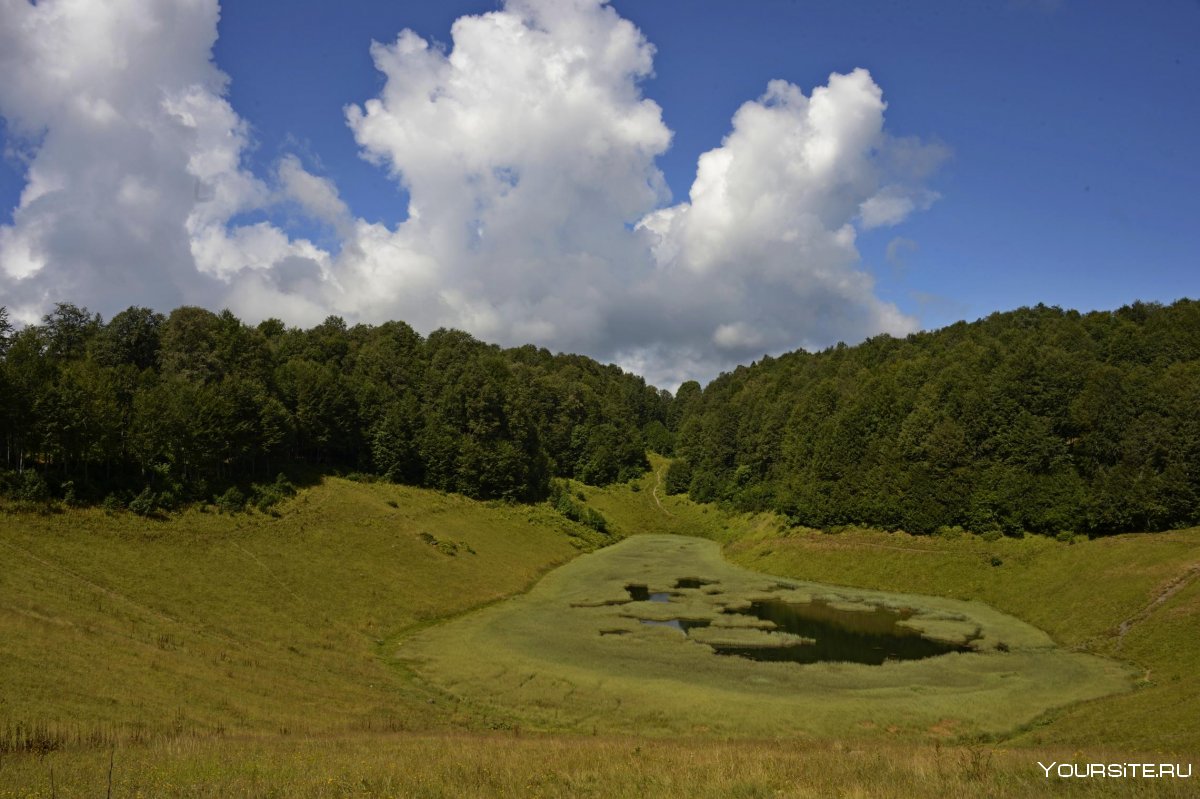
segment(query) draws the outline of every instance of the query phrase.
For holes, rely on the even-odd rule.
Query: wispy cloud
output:
[[[919,245],[913,240],[903,237],[896,237],[888,242],[885,252],[885,257],[888,263],[901,270],[907,266],[907,256],[918,251]]]

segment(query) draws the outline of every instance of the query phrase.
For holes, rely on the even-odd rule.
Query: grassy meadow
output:
[[[504,638],[484,638],[471,666],[504,690],[430,667],[446,653],[417,651],[429,642],[536,597],[589,560],[575,557],[603,542],[599,535],[543,507],[487,503],[401,486],[330,478],[281,505],[277,516],[190,511],[161,521],[85,509],[43,514],[7,509],[0,521],[0,797],[115,796],[895,796],[1194,796],[1193,780],[1048,780],[1036,762],[1192,762],[1200,752],[1200,689],[1193,664],[1200,658],[1200,530],[1077,541],[920,537],[853,529],[832,534],[786,527],[771,515],[736,515],[663,495],[653,472],[636,483],[600,489],[575,485],[580,501],[606,515],[612,541],[637,533],[698,535],[721,543],[722,559],[707,553],[704,569],[726,561],[754,572],[859,589],[985,603],[1015,627],[1047,636],[1065,662],[1104,665],[1098,672],[1082,672],[1045,713],[1024,693],[1008,724],[972,721],[972,712],[915,700],[913,720],[840,724],[833,696],[821,713],[772,714],[770,679],[742,713],[728,712],[749,694],[729,688],[729,674],[696,674],[714,705],[681,713],[639,673],[646,659],[623,659],[628,674],[580,682],[572,694],[542,665],[526,683],[519,667],[499,674]],[[624,645],[644,647],[672,631],[640,631]],[[675,653],[677,664],[695,671],[694,653]],[[852,699],[860,711],[872,706],[865,693]],[[752,574],[724,565],[749,583]]]
[[[885,729],[908,736],[1001,734],[1055,706],[1128,690],[1132,680],[1119,663],[1058,649],[1044,632],[984,605],[934,597],[838,589],[814,583],[784,583],[726,564],[714,542],[677,536],[637,536],[581,558],[549,574],[527,594],[410,637],[399,646],[399,657],[427,680],[470,707],[491,709],[511,725],[548,731],[693,735],[817,738],[878,737]],[[786,662],[760,662],[714,654],[706,643],[770,647],[770,638],[745,615],[724,613],[722,609],[773,598],[791,602],[826,601],[860,617],[875,605],[918,611],[906,624],[961,644],[973,633],[972,653],[872,665],[820,661],[801,668]],[[668,601],[631,601],[624,587],[630,583],[647,586],[650,591],[676,594]],[[688,632],[643,622],[680,618],[711,625]],[[705,580],[705,587],[672,590],[681,578]]]
[[[426,727],[445,719],[382,653],[402,633],[528,588],[543,572],[572,558],[584,532],[547,508],[476,503],[457,496],[396,486],[332,479],[293,498],[276,517],[256,513],[230,516],[192,511],[163,522],[87,509],[46,515],[24,513],[1,516],[0,569],[0,735],[18,728],[46,728],[48,737],[103,742],[148,737],[163,731],[193,734],[295,733]]]

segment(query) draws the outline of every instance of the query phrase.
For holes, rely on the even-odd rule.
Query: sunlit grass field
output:
[[[82,509],[52,515],[10,514],[0,517],[0,641],[0,736],[17,725],[48,726],[73,739],[139,738],[165,731],[191,734],[290,733],[423,728],[446,719],[383,653],[390,641],[407,631],[526,589],[544,572],[577,554],[576,526],[546,508],[476,503],[460,497],[395,486],[332,479],[291,499],[278,518],[261,514],[222,515],[192,511],[164,522]]]
[[[714,542],[682,536],[636,536],[554,570],[528,594],[404,639],[397,654],[431,684],[470,707],[489,709],[511,726],[550,731],[636,732],[647,735],[789,736],[800,739],[1002,735],[1051,707],[1130,689],[1131,677],[1119,663],[1058,648],[1040,630],[981,604],[918,595],[836,589],[817,583],[785,583],[727,564]],[[801,667],[789,662],[761,662],[715,654],[705,642],[731,641],[769,646],[773,636],[747,625],[747,616],[720,610],[774,596],[798,603],[814,598],[836,603],[853,617],[879,605],[918,612],[907,624],[964,644],[973,635],[972,652],[873,665],[848,662],[818,662]],[[669,601],[632,601],[625,588],[630,582],[670,596]],[[681,617],[708,625],[687,633],[659,624],[643,623]],[[704,578],[704,588],[674,588],[680,579]]]
[[[330,478],[283,504],[278,516],[193,511],[161,522],[88,510],[0,514],[0,796],[120,796],[889,796],[1194,796],[1196,780],[1048,780],[1037,762],[1192,762],[1200,752],[1200,689],[1193,664],[1200,658],[1200,530],[1066,543],[1047,539],[922,538],[857,530],[829,533],[789,529],[770,515],[742,516],[662,495],[653,472],[634,485],[573,488],[606,517],[614,540],[636,532],[685,533],[721,541],[726,559],[758,571],[833,584],[980,601],[1045,631],[1061,648],[1115,659],[1133,675],[1133,690],[1043,713],[1008,735],[974,735],[969,729],[886,726],[856,734],[772,734],[589,725],[549,706],[538,708],[531,724],[438,685],[395,655],[412,636],[531,588],[541,576],[603,540],[546,508],[486,503],[415,489]]]

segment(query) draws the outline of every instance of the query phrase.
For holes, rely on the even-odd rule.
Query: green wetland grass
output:
[[[493,712],[510,724],[556,731],[619,733],[627,730],[648,735],[792,736],[806,738],[939,734],[949,728],[962,735],[1002,735],[1048,709],[1131,689],[1134,675],[1120,663],[1058,648],[1044,632],[978,602],[842,588],[800,581],[787,582],[727,564],[716,543],[686,536],[636,536],[578,559],[548,574],[529,593],[405,639],[397,654],[420,677],[458,701]],[[906,626],[957,644],[970,644],[970,652],[885,664],[760,662],[715,654],[709,644],[767,645],[772,633],[747,625],[748,616],[720,611],[769,598],[800,603],[820,599],[859,616],[878,606],[914,611]],[[665,601],[632,601],[628,585],[643,587]],[[707,625],[686,634],[662,623],[672,618]],[[703,587],[679,588],[680,583],[703,582]]]
[[[997,615],[986,624],[1021,658],[1023,630],[1043,684],[1070,694],[1035,699],[1037,677],[1017,671],[1032,689],[1013,699],[1013,713],[986,691],[965,705],[919,702],[886,680],[851,697],[816,696],[792,717],[770,710],[771,685],[727,679],[738,658],[715,658],[713,670],[699,668],[678,631],[641,626],[617,605],[570,609],[586,614],[618,611],[619,648],[676,648],[656,676],[670,691],[647,689],[648,658],[635,657],[597,679],[595,661],[572,652],[566,629],[550,630],[542,652],[514,637],[474,649],[477,662],[527,657],[535,676],[524,684],[523,666],[492,669],[492,692],[457,675],[461,662],[436,670],[427,642],[551,590],[556,576],[596,558],[577,558],[605,540],[547,508],[478,502],[418,489],[333,479],[300,492],[274,516],[193,511],[158,521],[83,509],[48,514],[0,513],[0,797],[132,796],[576,796],[911,797],[938,796],[1195,796],[1193,779],[1048,779],[1036,762],[1191,762],[1200,760],[1200,580],[1200,530],[1075,541],[922,537],[849,529],[833,534],[785,527],[775,516],[730,514],[657,491],[653,472],[634,485],[572,488],[608,519],[612,541],[637,533],[700,535],[698,574],[662,573],[664,581],[730,568],[750,583],[766,574],[841,587],[843,600],[910,593],[941,609],[982,603]],[[607,582],[561,588],[584,602],[623,599],[625,568]],[[693,669],[700,685],[679,707],[677,667]],[[744,663],[772,679],[793,664]],[[840,669],[875,674],[928,661]],[[741,702],[766,714],[735,710]]]

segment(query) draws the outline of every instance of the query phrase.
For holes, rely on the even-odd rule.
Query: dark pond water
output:
[[[647,585],[631,584],[625,587],[633,601],[647,601],[663,603],[669,602],[672,595],[670,592],[649,592]],[[670,619],[668,620],[641,620],[641,623],[651,626],[660,626],[669,627],[685,633],[692,628],[709,626],[710,622],[706,621],[694,621],[683,619]],[[707,581],[691,580],[681,580],[676,583],[676,588],[698,588]]]
[[[898,626],[898,622],[910,617],[912,611],[897,611],[877,606],[869,611],[842,610],[820,601],[798,604],[770,600],[751,603],[750,609],[740,612],[775,624],[777,630],[813,639],[816,643],[778,647],[713,647],[718,654],[738,656],[760,661],[784,661],[800,663],[835,661],[879,665],[889,660],[916,660],[954,652],[971,652],[970,646],[950,644],[926,638],[914,630]]]
[[[815,640],[815,643],[766,647],[709,645],[717,654],[763,661],[806,663],[827,662],[852,662],[878,666],[890,660],[916,660],[956,652],[971,652],[970,646],[945,643],[923,637],[917,631],[897,625],[912,615],[912,611],[890,609],[875,605],[871,610],[844,610],[818,600],[805,603],[790,603],[778,600],[754,601],[747,610],[726,612],[748,615],[774,624],[773,632],[784,632]],[[646,585],[630,584],[625,587],[633,601],[671,602],[672,592],[651,592]],[[689,630],[710,625],[709,621],[672,619],[659,621],[642,620],[642,624],[671,627],[687,635]],[[680,579],[676,588],[698,588],[709,583],[700,580]]]
[[[675,587],[681,589],[696,589],[715,584],[715,581],[698,578],[681,578],[676,581]]]
[[[630,584],[625,587],[633,601],[669,602],[671,595],[669,592],[650,592],[648,586],[640,584]]]

